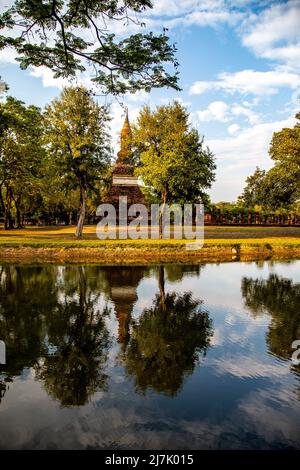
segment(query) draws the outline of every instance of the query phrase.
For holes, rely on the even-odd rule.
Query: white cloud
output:
[[[205,110],[201,110],[197,111],[197,115],[199,120],[202,121],[219,121],[224,122],[228,121],[228,113],[229,107],[225,102],[221,101],[217,101],[210,103],[210,105]]]
[[[171,97],[173,98],[160,98],[160,100],[159,100],[161,105],[167,105],[175,101],[179,103],[184,107],[186,108],[192,105],[192,103],[183,99],[182,96],[175,95]],[[155,104],[154,102],[153,104]]]
[[[231,107],[223,101],[215,101],[210,103],[206,109],[202,110],[198,110],[196,113],[199,121],[203,122],[216,121],[223,122],[227,122],[237,117],[243,116],[253,125],[258,123],[260,119],[258,114],[257,114],[248,107],[240,105],[235,102]]]
[[[269,146],[273,133],[280,130],[285,127],[292,127],[297,121],[292,117],[285,120],[258,124],[240,131],[232,136],[221,139],[215,139],[207,140],[206,143],[216,156],[217,166],[217,177],[211,191],[211,196],[214,201],[225,200],[233,202],[242,191],[246,177],[253,172],[257,165],[267,169],[271,167],[273,163],[268,154]]]
[[[300,0],[291,0],[280,4],[274,4],[257,15],[248,18],[242,25],[243,30],[242,35],[244,45],[252,50],[257,56],[282,62],[300,70]]]
[[[147,11],[147,15],[145,21],[147,26],[165,27],[170,28],[180,26],[188,26],[192,25],[216,27],[221,24],[227,24],[234,25],[243,15],[235,10],[233,11],[230,7],[226,7],[223,0],[185,0],[180,2],[173,0],[155,0],[153,10]]]
[[[218,79],[213,81],[196,81],[190,88],[189,93],[190,95],[199,94],[212,90],[222,90],[231,94],[235,93],[261,95],[269,95],[276,94],[281,87],[288,87],[294,89],[300,86],[300,77],[298,74],[279,69],[277,70],[262,72],[249,69],[233,73],[222,73],[218,75]]]
[[[149,98],[149,93],[143,90],[140,90],[134,93],[128,93],[125,95],[125,99],[133,102],[137,102],[144,103],[148,102]]]
[[[223,0],[184,0],[180,2],[175,0],[153,0],[154,7],[152,11],[151,10],[151,15],[156,16],[178,16],[183,15],[189,12],[198,11],[212,11],[219,10],[223,8],[224,4]]]
[[[231,113],[235,116],[239,117],[240,116],[244,116],[248,119],[249,123],[253,125],[258,123],[260,119],[258,115],[259,114],[257,114],[247,107],[238,104],[234,104],[232,108],[231,109]]]
[[[38,67],[33,66],[28,70],[30,70],[29,74],[34,77],[36,78],[40,78],[44,87],[54,87],[60,89],[61,89],[66,86],[70,85],[73,83],[71,81],[63,78],[54,78],[54,75],[52,71],[44,66]]]
[[[17,55],[14,49],[7,47],[1,50],[0,51],[0,62],[5,63],[12,64],[16,64],[16,57]]]
[[[238,136],[221,139],[208,140],[207,144],[215,153],[219,161],[231,163],[233,167],[248,164],[256,165],[262,163],[268,155],[268,149],[273,133],[280,130],[285,127],[292,127],[296,122],[295,118],[292,117],[285,120],[258,124],[241,131]]]
[[[145,26],[142,31],[151,30],[158,33],[163,28],[171,29],[179,27],[188,27],[193,25],[201,27],[209,27],[216,28],[222,25],[229,25],[233,26],[239,23],[244,18],[244,14],[237,11],[237,10],[225,5],[223,0],[185,0],[180,2],[175,0],[155,0],[153,9],[148,9],[141,14],[135,16],[137,22],[121,22],[107,23],[112,29],[114,33],[120,36],[141,32],[139,22],[143,22]]]
[[[169,22],[169,27],[176,26],[181,24],[184,26],[196,25],[202,27],[206,26],[215,27],[220,24],[225,23],[232,25],[236,23],[240,17],[240,14],[236,13],[232,13],[225,11],[216,11],[212,12],[208,11],[195,11],[191,13],[180,19],[176,19]]]
[[[240,130],[240,126],[237,124],[233,124],[228,127],[228,133],[231,135],[236,135],[239,130]]]
[[[46,67],[44,66],[37,67],[35,66],[30,66],[28,70],[30,76],[41,79],[42,83],[45,88],[50,87],[56,88],[61,90],[65,87],[71,86],[82,85],[96,93],[99,90],[94,82],[92,82],[91,78],[88,72],[83,72],[77,75],[76,77],[67,79],[62,77],[56,78],[54,76],[54,72]]]

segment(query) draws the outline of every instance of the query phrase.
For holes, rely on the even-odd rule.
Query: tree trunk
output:
[[[81,186],[80,191],[81,203],[79,220],[78,221],[76,231],[76,238],[80,238],[82,237],[84,221],[85,219],[86,208],[87,192],[85,188]]]
[[[16,215],[17,229],[19,229],[23,228],[21,212],[20,207],[20,198],[16,198],[18,199],[14,199],[16,211]]]
[[[6,195],[4,207],[4,226],[5,230],[13,229],[14,228],[14,224],[10,209],[11,208],[12,196],[12,192],[10,188],[8,187],[6,191]]]
[[[163,202],[162,206],[160,210],[159,219],[159,239],[162,239],[163,231],[163,217],[165,209],[167,196],[167,192],[165,191],[163,194]]]
[[[1,210],[4,215],[5,212],[5,207],[3,198],[2,193],[2,185],[0,185],[0,204]]]
[[[164,268],[165,267],[161,266],[159,268],[159,281],[160,299],[160,305],[162,310],[165,311],[166,309],[166,304],[165,287],[165,283]]]
[[[11,214],[10,211],[6,209],[4,216],[4,226],[5,230],[9,230],[14,229],[14,222]]]

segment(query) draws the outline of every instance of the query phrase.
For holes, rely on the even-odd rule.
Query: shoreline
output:
[[[174,264],[184,263],[189,264],[196,264],[204,262],[252,261],[300,259],[300,240],[293,242],[278,241],[273,243],[260,243],[256,240],[239,243],[233,243],[229,240],[224,243],[209,244],[205,243],[203,248],[193,251],[186,250],[184,244],[172,245],[165,244],[150,246],[143,244],[139,247],[126,246],[117,243],[113,246],[88,247],[72,246],[57,247],[49,246],[29,246],[25,244],[21,246],[0,246],[0,263],[21,264],[74,264],[133,265]]]

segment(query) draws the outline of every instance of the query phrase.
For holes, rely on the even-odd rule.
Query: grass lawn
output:
[[[95,226],[85,226],[84,231],[84,236],[81,240],[77,240],[74,235],[75,227],[28,227],[22,230],[5,231],[0,227],[0,261],[12,263],[81,263],[118,264],[192,263],[199,263],[203,261],[230,261],[238,259],[248,261],[264,259],[300,259],[300,227],[238,227],[208,226],[205,230],[204,246],[200,249],[187,250],[186,245],[192,242],[187,240],[147,240],[130,240],[99,240],[96,235]]]
[[[0,246],[5,246],[60,247],[77,247],[124,246],[144,247],[145,246],[162,246],[177,247],[185,244],[189,242],[185,240],[121,240],[99,240],[96,235],[96,226],[85,226],[83,239],[77,240],[74,235],[75,227],[68,227],[60,226],[58,227],[27,227],[21,230],[14,230],[6,231],[0,226]],[[268,227],[252,226],[246,227],[214,226],[207,226],[205,228],[204,243],[208,245],[223,245],[239,243],[250,244],[259,244],[272,243],[279,244],[300,243],[300,227]]]

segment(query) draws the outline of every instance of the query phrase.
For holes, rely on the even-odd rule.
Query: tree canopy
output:
[[[249,176],[246,181],[246,185],[242,194],[238,201],[248,207],[253,207],[257,205],[273,210],[281,208],[289,208],[299,200],[300,196],[300,112],[296,116],[297,121],[294,127],[290,128],[285,128],[278,132],[274,133],[271,141],[269,153],[275,164],[268,172],[257,167],[253,175]]]
[[[175,56],[176,46],[169,44],[165,29],[161,35],[140,32],[124,37],[124,33],[129,31],[132,25],[134,30],[144,26],[139,14],[152,7],[152,0],[106,0],[102,1],[88,0],[17,0],[0,15],[0,29],[4,29],[4,34],[0,36],[0,48],[13,47],[18,55],[17,60],[24,70],[29,66],[44,66],[54,71],[55,77],[75,77],[77,73],[89,70],[92,80],[105,93],[120,94],[144,89],[148,91],[154,88],[166,86],[178,89],[178,64]],[[173,75],[168,66],[175,67]],[[113,32],[120,31],[118,36]]]
[[[0,105],[0,113],[1,117],[0,128],[0,206],[4,216],[4,224],[6,228],[12,228],[14,225],[12,217],[12,210],[16,211],[17,225],[19,229],[22,225],[22,215],[31,209],[34,203],[35,196],[41,180],[41,167],[44,156],[44,150],[42,144],[42,139],[44,128],[44,124],[43,117],[39,108],[31,105],[27,106],[21,101],[8,96],[6,102]]]
[[[257,205],[261,205],[263,200],[265,196],[264,191],[264,184],[266,175],[266,171],[261,169],[257,166],[254,173],[248,177],[247,177],[246,181],[246,185],[241,196],[238,198],[238,202],[248,207],[254,207]]]
[[[163,203],[181,203],[198,202],[200,198],[206,199],[205,190],[209,188],[215,177],[215,163],[213,154],[208,147],[204,148],[204,143],[197,130],[191,127],[189,123],[189,115],[184,107],[178,101],[169,105],[157,107],[153,112],[147,105],[141,110],[137,120],[137,125],[133,127],[133,139],[139,164],[137,174],[159,199]]]
[[[109,165],[111,153],[107,124],[109,120],[109,116],[107,108],[99,105],[94,101],[90,92],[83,87],[70,87],[64,89],[59,98],[54,100],[46,109],[45,117],[46,123],[46,139],[50,156],[54,160],[61,178],[59,183],[71,189],[78,188],[80,195],[80,214],[77,226],[76,236],[81,238],[86,212],[86,205],[88,192],[99,190],[99,181],[103,179],[105,170]]]

